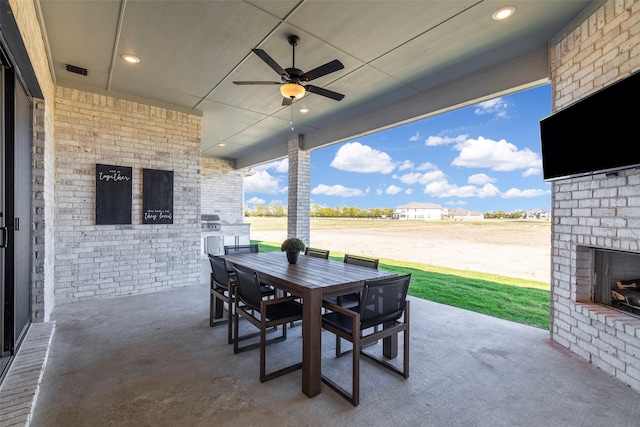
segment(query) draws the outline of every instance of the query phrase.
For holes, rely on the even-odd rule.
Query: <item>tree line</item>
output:
[[[521,210],[514,211],[509,213],[500,210],[493,212],[486,212],[483,214],[485,219],[520,219],[526,217],[526,212]]]
[[[390,218],[395,209],[393,208],[374,208],[360,209],[356,207],[348,206],[327,207],[316,204],[312,204],[310,210],[310,217],[339,218]],[[287,206],[276,203],[271,203],[267,205],[255,205],[252,207],[245,206],[245,216],[250,217],[287,217]],[[525,217],[526,212],[521,210],[514,211],[509,213],[499,210],[486,212],[484,214],[484,219],[521,219]]]
[[[312,204],[310,208],[310,217],[340,217],[363,218],[375,218],[390,217],[395,208],[372,208],[360,209],[356,207],[343,206],[333,207],[327,207],[316,204]],[[281,204],[273,203],[267,205],[255,205],[250,208],[245,205],[245,216],[252,217],[280,217],[287,216],[287,207]]]

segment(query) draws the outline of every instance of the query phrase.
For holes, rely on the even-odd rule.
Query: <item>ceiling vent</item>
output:
[[[86,76],[88,73],[87,69],[72,65],[68,64],[66,64],[66,70],[70,72]]]

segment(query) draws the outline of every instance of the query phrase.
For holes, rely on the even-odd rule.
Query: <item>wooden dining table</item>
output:
[[[321,391],[321,367],[322,299],[329,297],[333,297],[361,291],[365,281],[390,277],[397,275],[396,273],[378,269],[374,269],[322,258],[300,255],[297,264],[289,264],[285,252],[260,252],[229,255],[221,255],[227,262],[257,271],[261,282],[270,285],[301,298],[303,303],[302,340],[302,392],[309,397],[317,396]]]

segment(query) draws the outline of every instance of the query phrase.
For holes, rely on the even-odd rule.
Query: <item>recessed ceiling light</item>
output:
[[[309,109],[307,108],[300,108],[300,110],[299,111],[304,114],[305,113],[309,112]]]
[[[224,147],[226,145],[224,141],[222,143],[221,141],[218,145],[221,147]]]
[[[492,18],[495,20],[503,20],[508,18],[514,14],[516,9],[512,6],[506,6],[499,9],[493,13]]]
[[[123,60],[129,63],[135,64],[140,62],[140,59],[137,57],[133,55],[127,54],[122,54],[121,57]]]

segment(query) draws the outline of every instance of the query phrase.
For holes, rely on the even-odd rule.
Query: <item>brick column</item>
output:
[[[45,100],[34,98],[32,110],[33,141],[32,174],[32,222],[31,226],[32,240],[31,300],[31,322],[42,322],[48,320],[48,315],[53,307],[46,307],[46,303],[51,301],[46,301],[45,288],[45,243],[46,239],[45,230],[45,194],[47,190],[45,184],[45,148],[46,144],[45,137],[46,132],[45,119]],[[52,289],[49,289],[50,299],[53,298]]]
[[[288,141],[289,170],[288,187],[288,223],[287,236],[300,238],[308,246],[310,242],[310,152],[301,150],[303,135],[292,135]]]

